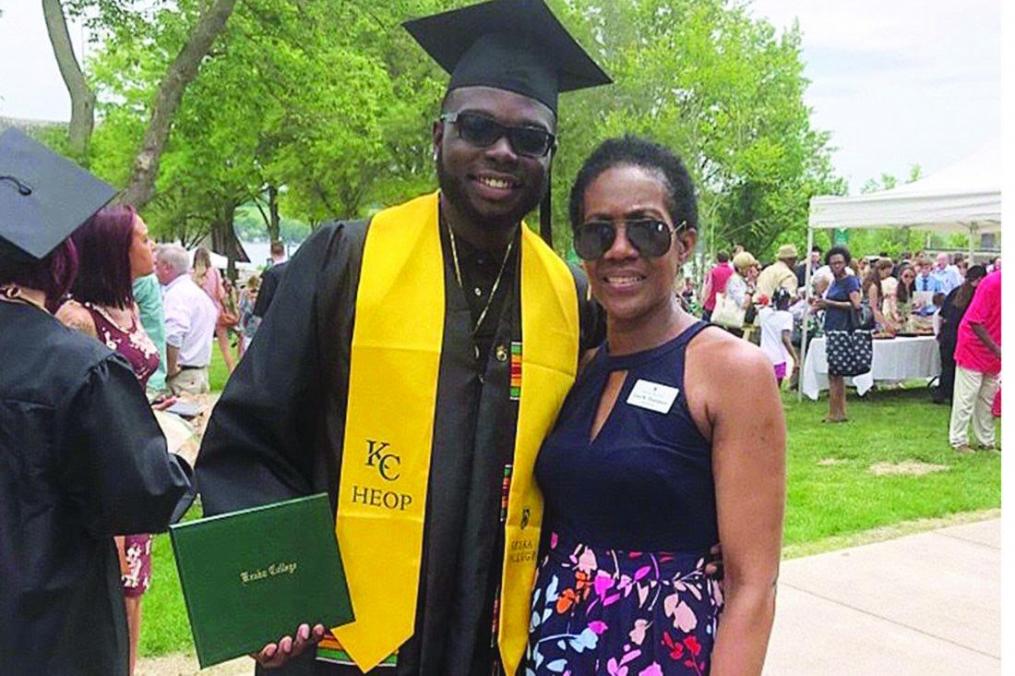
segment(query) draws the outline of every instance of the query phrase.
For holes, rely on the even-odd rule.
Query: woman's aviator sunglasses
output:
[[[679,228],[673,228],[666,223],[656,219],[637,219],[623,222],[627,240],[643,257],[654,258],[662,256],[670,249],[673,233]],[[584,260],[596,260],[606,253],[613,245],[617,235],[617,225],[608,221],[590,221],[579,226],[575,232],[574,247],[577,254]]]
[[[470,144],[479,147],[489,147],[503,137],[507,137],[514,151],[519,155],[536,158],[544,157],[555,146],[556,140],[554,135],[542,128],[529,126],[506,126],[489,117],[475,113],[459,112],[461,113],[444,113],[439,117],[442,122],[454,124],[460,137]]]

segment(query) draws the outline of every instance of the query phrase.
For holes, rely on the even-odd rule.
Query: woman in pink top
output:
[[[228,330],[230,326],[230,322],[224,319],[230,319],[224,311],[224,302],[226,298],[226,290],[218,270],[212,265],[209,251],[203,247],[199,247],[195,252],[194,256],[192,277],[195,283],[202,288],[211,299],[215,305],[219,318],[216,324],[215,335],[229,373],[232,373],[235,367],[235,362],[231,354]]]
[[[950,443],[957,452],[967,453],[973,450],[969,445],[967,429],[971,420],[979,449],[995,450],[995,432],[991,410],[994,397],[997,390],[1001,363],[1001,274],[998,270],[986,276],[976,289],[974,297],[960,323],[955,353],[956,370],[950,426]]]
[[[725,293],[727,282],[734,272],[733,266],[729,262],[729,254],[721,250],[717,255],[718,263],[708,273],[703,290],[703,318],[708,322],[715,307],[717,293]]]

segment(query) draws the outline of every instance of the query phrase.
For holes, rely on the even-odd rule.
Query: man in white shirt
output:
[[[189,256],[184,248],[176,245],[162,245],[157,248],[155,273],[163,287],[166,337],[167,384],[174,393],[202,394],[209,391],[208,367],[211,358],[212,344],[218,313],[214,304],[205,292],[193,282],[189,274]]]
[[[940,292],[946,295],[953,289],[961,285],[963,280],[956,266],[950,264],[950,259],[948,253],[942,252],[936,256],[936,266],[928,273],[937,280],[941,288]]]

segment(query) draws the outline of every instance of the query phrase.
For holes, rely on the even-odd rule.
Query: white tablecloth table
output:
[[[902,337],[873,341],[872,371],[863,375],[845,379],[847,386],[854,386],[861,397],[871,389],[875,381],[896,381],[921,378],[933,378],[940,374],[941,366],[937,340],[932,336]],[[828,388],[828,373],[825,336],[810,341],[801,374],[801,387],[803,394],[813,400],[817,400],[821,391]]]

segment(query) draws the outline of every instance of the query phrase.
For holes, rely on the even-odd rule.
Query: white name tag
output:
[[[639,379],[633,387],[627,400],[627,404],[643,408],[665,414],[669,412],[679,392],[677,388]]]

